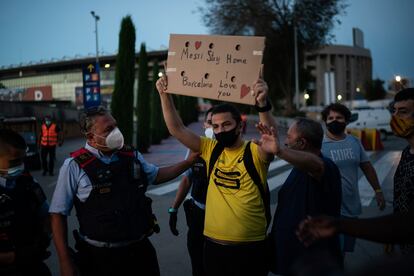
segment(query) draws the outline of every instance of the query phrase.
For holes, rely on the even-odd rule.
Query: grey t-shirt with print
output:
[[[333,160],[339,169],[341,174],[342,190],[342,196],[341,215],[351,217],[355,217],[361,214],[362,210],[358,186],[358,170],[361,163],[370,162],[359,140],[355,137],[351,135],[347,135],[343,140],[332,140],[325,135],[323,140],[322,149],[323,155]]]

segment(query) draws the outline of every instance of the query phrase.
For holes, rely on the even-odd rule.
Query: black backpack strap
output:
[[[224,149],[224,147],[218,143],[217,143],[213,149],[212,153],[211,154],[209,162],[209,166],[207,174],[207,186],[209,183],[210,177],[213,170],[213,168],[218,159],[218,158],[223,151]]]
[[[262,184],[262,182],[254,164],[250,147],[251,143],[250,140],[246,145],[243,158],[245,167],[249,175],[258,188],[264,203],[266,220],[267,220],[267,228],[270,224],[271,219],[270,204],[270,194],[267,181],[266,180],[265,187]]]

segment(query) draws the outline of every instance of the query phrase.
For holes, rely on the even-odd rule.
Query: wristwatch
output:
[[[259,112],[266,112],[271,110],[272,108],[272,106],[269,100],[270,99],[266,99],[266,105],[262,107],[260,107],[256,105],[255,106],[256,111]]]

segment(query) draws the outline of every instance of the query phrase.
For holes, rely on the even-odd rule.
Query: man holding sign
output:
[[[184,125],[175,108],[170,94],[166,94],[168,83],[167,77],[163,76],[158,80],[156,85],[160,96],[165,121],[170,133],[182,143],[193,151],[199,152],[208,165],[208,186],[204,234],[206,238],[204,249],[204,267],[207,275],[267,275],[267,268],[265,254],[265,239],[267,226],[270,222],[269,207],[269,192],[266,181],[269,164],[274,158],[274,154],[271,149],[276,142],[275,135],[262,135],[261,139],[257,144],[244,141],[241,136],[241,115],[235,107],[229,104],[222,104],[215,107],[212,112],[212,124],[216,140],[198,136]],[[260,118],[259,129],[264,125],[275,128],[275,122],[270,112],[271,108],[267,98],[268,90],[267,84],[259,78],[252,86],[252,91]]]

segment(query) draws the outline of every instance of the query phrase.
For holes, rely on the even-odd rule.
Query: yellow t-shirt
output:
[[[259,241],[265,239],[266,225],[265,209],[259,189],[250,177],[244,165],[243,158],[244,151],[247,141],[240,147],[233,150],[224,149],[216,163],[211,174],[207,195],[204,235],[211,238],[226,241],[233,241],[237,242],[248,241]],[[266,179],[269,163],[260,159],[257,145],[251,142],[251,149],[253,161],[261,179],[264,184]],[[208,168],[212,150],[218,141],[201,137],[201,156],[206,162]]]

